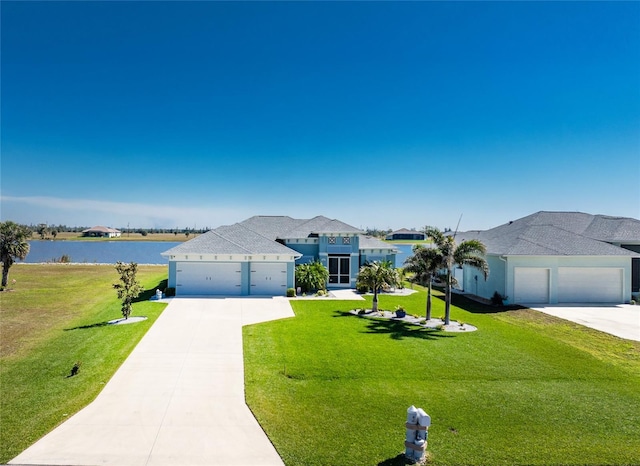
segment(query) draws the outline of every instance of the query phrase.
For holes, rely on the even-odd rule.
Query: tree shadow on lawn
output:
[[[132,303],[148,301],[153,297],[154,297],[156,293],[156,289],[160,289],[162,291],[167,288],[168,280],[164,279],[157,284],[149,289],[145,289],[138,297],[132,300]]]
[[[414,463],[409,461],[404,454],[401,453],[395,457],[379,462],[377,466],[404,466],[408,464],[416,464]]]
[[[85,329],[89,329],[103,327],[109,325],[109,321],[104,321],[102,322],[75,327],[71,328],[65,328],[64,331],[79,330]]]
[[[451,338],[456,335],[448,334],[433,328],[426,328],[400,320],[380,318],[371,318],[355,315],[349,312],[337,311],[335,317],[350,317],[367,319],[367,331],[362,333],[373,334],[388,334],[393,340],[401,340],[405,338],[415,338],[425,340],[433,340],[441,338]]]
[[[156,286],[149,289],[145,289],[138,297],[132,300],[132,303],[149,301],[155,294],[158,288],[162,290],[166,289],[167,283],[167,279],[160,281]],[[63,329],[65,331],[76,330],[97,328],[102,327],[109,325],[108,321],[101,322],[70,328]]]
[[[504,306],[488,304],[483,303],[470,298],[464,295],[452,293],[451,300],[452,305],[468,312],[476,314],[494,314],[517,310],[527,309],[526,307],[515,305],[506,305]],[[434,293],[433,298],[438,299],[444,302],[444,295],[443,290],[438,289],[439,293]]]

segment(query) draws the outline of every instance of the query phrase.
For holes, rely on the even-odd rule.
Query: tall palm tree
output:
[[[31,235],[31,231],[26,227],[17,224],[11,221],[0,222],[0,260],[3,266],[2,275],[1,288],[3,289],[7,286],[9,269],[13,264],[16,259],[24,260],[29,251],[30,246],[27,240]]]
[[[455,241],[455,236],[448,236],[435,227],[426,227],[424,232],[427,237],[432,240],[435,246],[440,252],[442,258],[441,269],[444,270],[445,290],[445,325],[449,325],[450,320],[451,289],[455,279],[453,276],[453,268],[457,265],[461,267],[465,265],[471,266],[477,268],[484,274],[485,281],[489,274],[489,267],[484,255],[486,252],[486,248],[482,242],[474,239],[463,241],[457,245]]]
[[[397,286],[399,281],[397,272],[393,267],[390,261],[385,261],[381,262],[375,261],[374,262],[366,264],[361,267],[357,277],[358,287],[363,285],[373,290],[374,294],[372,308],[373,313],[378,311],[378,295],[379,291],[388,286],[389,287]]]
[[[413,255],[405,260],[405,270],[414,274],[414,280],[421,285],[428,287],[426,306],[426,321],[431,320],[432,300],[432,280],[436,275],[441,266],[443,259],[439,250],[435,248],[427,248],[417,243],[413,248]]]

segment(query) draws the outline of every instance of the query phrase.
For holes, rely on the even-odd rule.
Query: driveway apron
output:
[[[96,400],[12,460],[9,465],[116,465],[120,466],[211,465],[283,465],[282,460],[245,403],[242,337],[242,325],[294,316],[288,300],[280,298],[232,299],[174,298],[169,305],[99,395]]]
[[[548,305],[539,307],[531,306],[532,309],[567,320],[625,339],[631,340],[640,341],[640,306],[627,304],[613,305],[593,305],[589,306],[574,304],[575,305],[568,304],[566,305]]]

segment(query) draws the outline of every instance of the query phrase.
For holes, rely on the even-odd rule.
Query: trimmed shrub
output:
[[[286,291],[286,296],[289,297],[296,297],[296,292],[294,288],[288,288]]]
[[[491,298],[491,304],[495,306],[502,306],[504,301],[507,298],[496,291],[495,291],[492,297]]]

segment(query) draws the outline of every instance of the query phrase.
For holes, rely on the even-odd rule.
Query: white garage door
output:
[[[549,269],[543,268],[516,267],[514,270],[514,302],[519,303],[549,303]]]
[[[241,263],[237,262],[227,263],[203,262],[178,262],[176,265],[176,295],[240,295],[242,290],[241,283],[242,278],[241,269]]]
[[[287,278],[287,264],[282,262],[276,263],[258,263],[250,263],[250,295],[257,295],[280,296],[285,296],[286,292]]]
[[[558,302],[565,303],[619,303],[623,302],[623,271],[619,268],[590,268],[562,267],[558,269]]]

